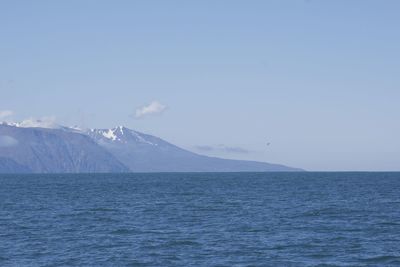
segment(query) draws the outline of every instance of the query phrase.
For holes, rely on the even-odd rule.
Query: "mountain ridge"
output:
[[[20,127],[5,125],[0,125],[0,157],[7,158],[27,168],[33,173],[79,173],[86,172],[90,173],[99,172],[125,172],[129,171],[124,165],[117,160],[108,152],[86,135],[62,129],[54,129],[34,127]]]
[[[87,172],[91,173],[104,172],[200,172],[283,171],[304,171],[301,169],[288,167],[284,165],[253,161],[224,159],[202,155],[181,148],[158,137],[133,130],[123,126],[119,126],[109,129],[91,129],[85,130],[57,125],[55,129],[46,124],[44,128],[40,127],[40,123],[33,124],[37,127],[27,127],[16,124],[11,125],[2,123],[0,127],[0,158],[7,158],[14,162],[2,163],[8,167],[16,165],[15,169],[27,170],[38,173],[57,172]],[[5,171],[1,169],[1,160],[0,163],[0,173]]]
[[[123,163],[132,170],[144,172],[168,172],[172,171],[181,172],[181,171],[214,172],[245,171],[304,171],[301,169],[293,168],[278,164],[274,164],[262,162],[241,160],[224,159],[202,155],[183,149],[160,138],[152,135],[146,134],[122,126],[118,126],[110,129],[90,129],[86,133],[93,138],[98,144],[104,147]]]

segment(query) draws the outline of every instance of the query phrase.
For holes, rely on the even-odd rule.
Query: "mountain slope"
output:
[[[299,169],[291,168],[286,166],[261,162],[237,160],[231,160],[205,156],[201,155],[185,150],[154,136],[144,134],[121,126],[111,129],[94,129],[87,131],[87,134],[101,146],[106,149],[134,172],[225,172],[248,171],[302,171]]]
[[[24,166],[19,164],[10,158],[0,157],[0,173],[27,173],[31,172],[30,169]]]
[[[0,127],[0,158],[3,158],[2,168],[1,172],[12,171],[12,163],[18,172],[20,167],[31,172],[38,173],[77,173],[84,172],[88,173],[97,172],[120,172],[129,171],[126,167],[107,151],[96,143],[86,135],[61,129],[27,128],[13,126],[2,124]]]

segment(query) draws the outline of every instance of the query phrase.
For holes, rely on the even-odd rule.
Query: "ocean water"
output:
[[[0,266],[400,266],[400,173],[170,173],[166,174],[107,174],[85,175],[0,175]]]

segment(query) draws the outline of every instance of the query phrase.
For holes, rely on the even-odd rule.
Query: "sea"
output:
[[[125,174],[48,174],[0,175],[0,266],[400,266],[400,173],[346,172],[295,172],[291,173],[171,173]]]

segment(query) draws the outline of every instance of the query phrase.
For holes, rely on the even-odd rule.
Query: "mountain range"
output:
[[[197,154],[181,148],[154,136],[142,133],[120,126],[110,129],[95,129],[83,130],[61,126],[48,128],[34,127],[28,127],[18,124],[12,124],[2,123],[0,127],[0,173],[91,173],[146,172],[228,172],[251,171],[301,171],[303,170],[280,165],[261,162],[217,158]]]

